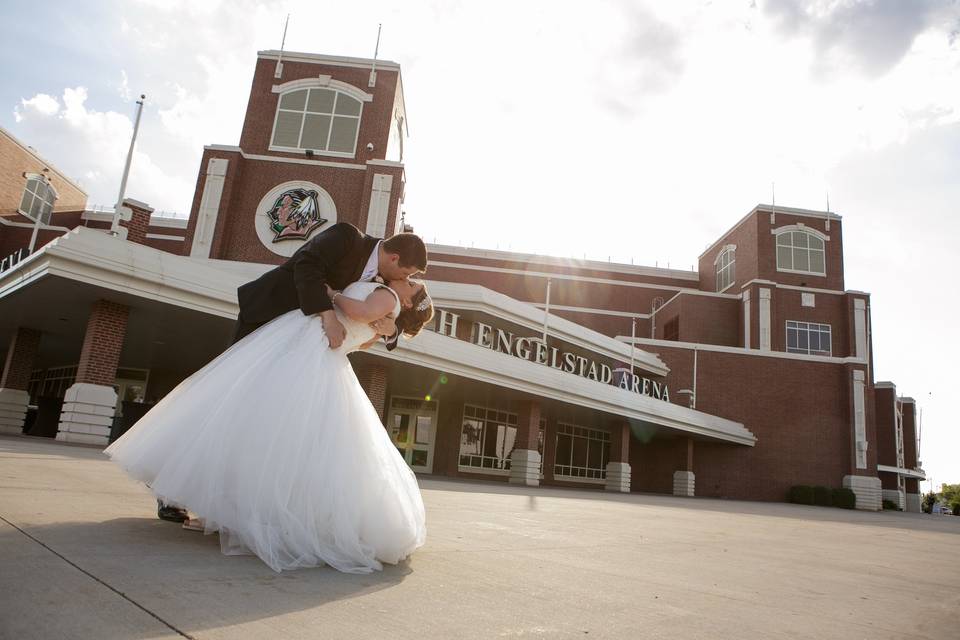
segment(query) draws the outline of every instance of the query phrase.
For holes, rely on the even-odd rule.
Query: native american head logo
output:
[[[273,242],[295,239],[307,239],[313,230],[329,221],[321,216],[317,199],[318,191],[301,188],[293,188],[280,194],[266,214],[270,221],[270,228],[275,234]]]

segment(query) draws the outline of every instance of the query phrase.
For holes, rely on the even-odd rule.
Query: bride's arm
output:
[[[364,300],[357,300],[341,295],[335,295],[333,299],[334,305],[340,309],[346,316],[356,321],[369,323],[389,315],[393,310],[396,300],[393,294],[383,289],[377,289]]]

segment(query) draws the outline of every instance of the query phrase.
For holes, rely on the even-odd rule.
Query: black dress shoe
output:
[[[168,505],[158,502],[158,506],[157,515],[159,519],[172,522],[181,523],[188,519],[188,514],[186,510],[174,506]]]

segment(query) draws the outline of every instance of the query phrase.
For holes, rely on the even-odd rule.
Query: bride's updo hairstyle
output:
[[[396,319],[395,323],[398,331],[406,337],[411,338],[417,335],[425,324],[433,318],[434,312],[433,304],[422,281],[413,281],[422,286],[421,290],[413,296],[411,308],[402,310]]]

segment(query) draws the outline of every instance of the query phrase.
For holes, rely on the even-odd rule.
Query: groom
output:
[[[400,280],[425,271],[427,264],[427,250],[421,238],[411,233],[401,233],[384,240],[361,233],[358,228],[348,223],[337,223],[318,234],[302,246],[284,263],[238,288],[239,313],[233,343],[237,342],[274,318],[298,308],[306,315],[319,315],[331,348],[338,348],[345,340],[346,330],[336,316],[325,285],[340,291],[353,282],[368,282],[380,277],[385,281]],[[158,501],[158,518],[181,523],[188,518],[186,510]],[[391,319],[386,319],[376,328],[392,335],[384,338],[388,350],[394,349],[399,335]]]

